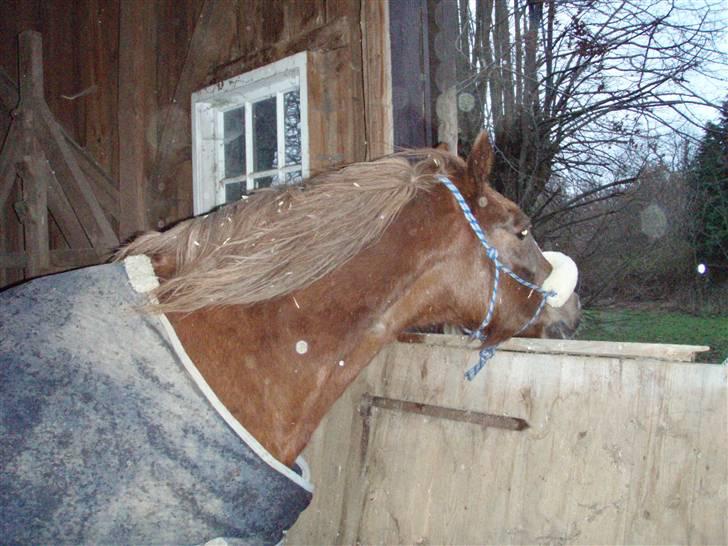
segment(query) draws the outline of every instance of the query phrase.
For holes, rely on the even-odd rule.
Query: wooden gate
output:
[[[514,340],[508,350],[501,350],[472,383],[462,378],[477,353],[459,338],[437,336],[422,343],[397,343],[384,350],[335,406],[305,452],[317,489],[312,504],[288,535],[287,544],[533,544],[541,543],[578,544],[663,543],[726,544],[728,432],[725,366],[690,363],[694,349],[660,345]]]

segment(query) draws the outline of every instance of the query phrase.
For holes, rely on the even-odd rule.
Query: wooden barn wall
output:
[[[396,343],[384,349],[329,412],[304,452],[316,489],[313,501],[287,536],[287,544],[726,544],[728,540],[728,413],[726,366],[591,354],[574,355],[499,351],[472,383],[462,375],[477,359],[477,351],[465,347]],[[526,419],[531,428],[515,431],[483,425],[483,413]],[[625,353],[616,342],[610,354]]]
[[[17,34],[30,28],[42,33],[44,48],[45,94],[48,105],[63,127],[119,183],[121,207],[120,234],[122,240],[139,230],[162,227],[192,214],[192,188],[190,110],[190,93],[212,83],[303,50],[310,51],[309,91],[312,170],[318,170],[336,164],[381,155],[391,149],[391,139],[381,133],[389,128],[390,102],[382,90],[389,78],[386,25],[386,0],[122,0],[5,0],[0,3],[0,68],[17,83]],[[0,215],[0,252],[19,249],[21,235],[10,204]],[[9,109],[0,106],[0,130],[4,136],[9,120]],[[367,29],[368,47],[362,48],[362,28]],[[367,104],[364,95],[376,92],[378,96]]]
[[[42,33],[44,42],[44,62],[45,98],[51,110],[71,137],[91,153],[98,163],[114,178],[118,178],[118,147],[116,125],[117,112],[118,40],[118,3],[99,0],[52,1],[42,0],[5,0],[0,6],[0,66],[14,81],[18,82],[18,35],[21,31],[31,29]],[[8,112],[2,108],[0,128],[6,128]],[[73,96],[83,91],[87,94],[77,98]]]
[[[90,152],[106,172],[117,178],[118,170],[118,150],[115,126],[116,121],[118,38],[118,3],[89,0],[51,2],[40,0],[4,0],[0,5],[0,68],[13,82],[18,83],[18,33],[30,29],[42,32],[45,44],[44,66],[45,98],[51,110],[70,136]],[[22,230],[13,209],[13,203],[21,198],[16,190],[0,213],[0,251],[16,251],[23,248]],[[15,105],[2,103],[0,107],[0,140],[3,139],[10,122],[10,111]],[[23,269],[0,271],[0,286],[24,278]],[[61,246],[60,236],[50,223],[50,237],[53,247]],[[73,97],[83,91],[87,93],[81,97]]]

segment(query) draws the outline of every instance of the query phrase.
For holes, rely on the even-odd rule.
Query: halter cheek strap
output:
[[[517,331],[512,336],[516,336],[531,326],[540,314],[548,298],[557,296],[553,290],[547,290],[524,279],[518,275],[498,259],[497,249],[489,244],[481,227],[474,216],[469,206],[458,189],[448,177],[441,175],[436,176],[452,193],[474,233],[485,250],[486,255],[494,264],[493,286],[489,300],[486,315],[477,330],[471,332],[471,338],[484,342],[488,339],[485,330],[493,319],[501,270],[522,285],[541,295],[541,300],[538,307],[532,317]],[[488,360],[494,356],[497,345],[481,349],[478,362],[465,372],[465,378],[471,382],[486,364]]]

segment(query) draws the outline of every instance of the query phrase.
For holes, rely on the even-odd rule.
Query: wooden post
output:
[[[107,215],[118,214],[118,196],[114,185],[93,169],[91,178],[82,169],[80,161],[93,164],[69,139],[49,109],[44,99],[42,43],[41,35],[34,31],[25,31],[19,35],[19,93],[13,93],[12,81],[5,74],[0,74],[0,92],[2,103],[8,105],[19,99],[6,139],[0,154],[0,209],[8,210],[7,201],[16,186],[15,181],[20,178],[20,197],[14,207],[22,225],[23,240],[17,245],[23,252],[9,252],[5,233],[0,243],[0,269],[25,268],[25,277],[32,277],[58,269],[58,265],[72,267],[99,261],[114,247],[118,245],[118,238]],[[49,206],[53,213],[56,221],[71,249],[60,254],[50,249],[49,223]],[[0,276],[0,285],[10,280],[4,270]],[[102,196],[107,210],[100,205],[96,193]],[[3,217],[4,232],[9,222]]]
[[[41,178],[37,177],[37,159],[32,156],[26,156],[23,164],[19,169],[22,186],[22,190],[24,214],[21,215],[25,239],[25,252],[28,258],[26,266],[27,277],[34,277],[45,273],[50,265],[50,255],[47,204],[47,185]]]
[[[42,39],[40,33],[33,31],[24,31],[19,35],[20,58],[20,99],[19,114],[25,119],[33,115],[37,117],[30,126],[24,126],[26,135],[33,135],[33,140],[38,139],[42,149],[34,144],[25,152],[37,160],[45,153],[54,167],[53,170],[60,173],[65,182],[65,190],[69,195],[71,204],[84,227],[87,235],[93,246],[107,249],[118,245],[118,239],[104,212],[98,203],[87,178],[81,169],[71,148],[68,144],[59,125],[45,103],[43,90]],[[40,173],[43,165],[36,165],[35,172]],[[46,195],[48,185],[46,180]]]
[[[44,96],[44,90],[42,46],[42,39],[40,33],[30,30],[22,32],[19,36],[19,48],[20,92],[21,100],[24,102],[35,99],[43,100]]]
[[[40,151],[39,146],[34,134],[39,125],[38,112],[32,108],[44,101],[42,54],[42,39],[40,33],[33,31],[23,31],[19,37],[19,68],[21,105],[19,117],[23,133],[23,161],[15,166],[22,182],[22,200],[18,205],[24,233],[27,262],[25,267],[27,277],[42,275],[50,266],[50,249],[48,225],[47,192],[47,182],[37,177],[36,161]]]
[[[147,212],[147,194],[149,163],[146,152],[148,141],[147,127],[150,122],[147,105],[149,87],[153,79],[149,75],[156,68],[154,31],[150,26],[154,20],[148,12],[155,9],[154,3],[141,0],[129,0],[120,3],[119,58],[119,106],[118,110],[120,201],[120,239],[126,239],[138,231],[150,228]]]
[[[362,56],[364,87],[366,143],[366,159],[370,160],[390,154],[394,151],[393,140],[393,125],[391,59],[389,21],[389,2],[382,0],[372,0],[361,3],[362,39]]]
[[[50,265],[50,249],[48,225],[47,192],[47,182],[41,177],[37,176],[38,172],[36,164],[41,153],[37,141],[34,136],[34,131],[37,121],[34,110],[24,110],[22,116],[21,121],[23,129],[23,146],[25,154],[22,161],[15,166],[22,183],[22,201],[16,204],[16,210],[23,226],[25,242],[25,252],[28,258],[25,268],[28,278],[44,274]],[[35,94],[39,91],[33,86],[32,82],[28,83],[26,77],[26,85],[30,87]]]

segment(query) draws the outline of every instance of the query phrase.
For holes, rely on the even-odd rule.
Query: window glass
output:
[[[276,184],[277,180],[277,176],[266,176],[264,177],[259,177],[255,179],[255,189],[265,188],[270,187]]]
[[[300,91],[297,89],[284,94],[284,118],[285,140],[285,166],[301,164],[301,126],[300,103]]]
[[[302,172],[299,170],[291,172],[285,174],[285,183],[288,184],[294,184],[302,181],[303,180],[302,176]]]
[[[225,202],[227,203],[239,200],[245,193],[245,181],[240,181],[236,182],[225,183]]]
[[[308,54],[302,52],[210,86],[192,94],[193,114],[193,197],[195,214],[201,214],[221,204],[237,200],[246,194],[259,188],[297,183],[308,174],[309,155],[308,151],[306,65]]]
[[[224,167],[225,178],[231,178],[240,176],[244,174],[246,169],[245,158],[245,110],[243,106],[223,113],[224,137]]]
[[[254,171],[263,171],[277,168],[277,129],[276,106],[276,96],[257,102],[253,104],[253,131],[254,153]]]

